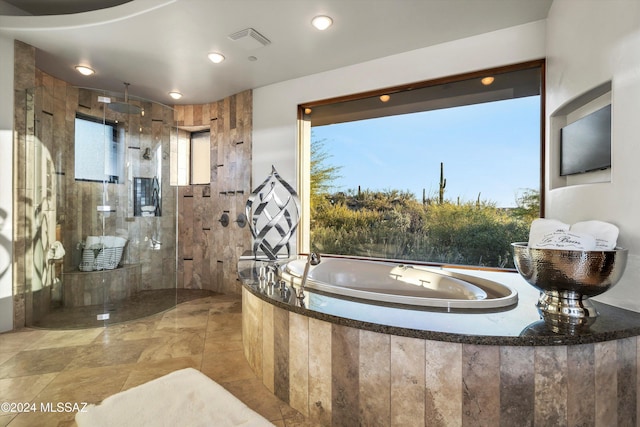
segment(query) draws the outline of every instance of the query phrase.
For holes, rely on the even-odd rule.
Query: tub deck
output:
[[[312,289],[331,294],[381,302],[429,307],[475,309],[489,309],[507,307],[517,303],[517,291],[510,287],[488,279],[453,271],[433,268],[337,258],[326,258],[322,263],[310,267],[306,288]],[[305,265],[305,259],[289,261],[281,270],[283,280],[299,288]]]

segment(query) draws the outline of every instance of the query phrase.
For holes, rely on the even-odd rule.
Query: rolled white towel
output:
[[[618,227],[610,223],[594,220],[584,221],[573,224],[570,229],[571,232],[588,234],[594,237],[596,242],[596,250],[612,250],[616,248],[619,231]]]
[[[114,241],[115,237],[116,236],[102,236],[101,239],[102,244],[103,242],[104,247],[109,248],[115,247]]]
[[[576,250],[590,251],[596,249],[596,240],[592,235],[584,233],[580,233],[569,231],[555,231],[545,235],[536,243],[531,247],[537,249],[553,249]]]
[[[144,205],[146,206],[142,206],[141,209],[142,212],[154,212],[156,208],[156,207],[152,205]]]
[[[564,231],[568,231],[570,228],[569,224],[566,224],[558,220],[552,219],[538,218],[533,221],[530,227],[528,246],[530,247],[534,247],[547,235],[554,232]]]
[[[49,251],[49,259],[51,259],[58,260],[63,258],[65,254],[65,250],[61,242],[60,241],[56,241],[50,246]]]
[[[87,237],[84,244],[85,248],[89,248],[93,246],[99,245],[101,242],[101,237],[99,236],[87,236]]]
[[[116,236],[114,236],[113,239],[113,243],[114,247],[124,247],[127,241],[127,239],[122,237]]]

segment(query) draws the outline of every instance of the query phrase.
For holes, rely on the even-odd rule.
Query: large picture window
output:
[[[303,132],[303,152],[308,151],[308,167],[310,212],[309,245],[311,250],[332,254],[431,263],[513,268],[510,242],[527,240],[530,222],[541,214],[542,143],[541,138],[543,61],[529,63],[380,91],[333,100],[301,105],[301,117],[311,132]]]

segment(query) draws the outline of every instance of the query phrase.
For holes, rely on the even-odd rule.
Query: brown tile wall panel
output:
[[[427,340],[425,347],[425,426],[442,427],[462,424],[462,344]]]
[[[243,308],[247,309],[248,322],[243,322],[242,336],[244,349],[244,355],[252,369],[259,377],[263,377],[262,365],[263,367],[263,347],[262,343],[263,337],[262,319],[263,315],[262,311],[263,305],[261,300],[249,293],[243,294]]]
[[[193,261],[190,259],[184,259],[182,263],[183,269],[178,276],[181,277],[184,284],[185,289],[191,289],[191,286],[193,286]]]
[[[174,110],[174,118],[176,125],[180,127],[185,125],[184,120],[184,111],[185,111],[184,107],[180,105],[173,106]]]
[[[332,374],[332,426],[340,426],[349,427],[360,425],[359,414],[356,409],[359,405],[359,354],[360,350],[359,339],[359,330],[343,326],[332,324],[331,358]]]
[[[567,358],[567,346],[552,346],[550,347],[535,347],[535,386],[536,396],[535,413],[534,417],[536,426],[567,426],[567,404],[568,388],[566,372],[568,371]]]
[[[587,427],[590,426],[595,426],[595,401],[596,397],[595,380],[595,365],[594,344],[584,344],[586,345],[567,346],[568,390],[572,391],[567,395],[567,415],[568,419],[573,420],[573,424]]]
[[[331,425],[332,409],[331,395],[332,387],[331,374],[332,370],[331,366],[332,330],[331,324],[315,319],[309,318],[309,415],[310,419],[323,425]]]
[[[26,90],[36,86],[35,48],[19,41],[14,41],[14,89],[15,93],[14,108],[14,165],[13,170],[14,188],[13,205],[15,206],[13,219],[14,239],[13,255],[14,259],[13,276],[13,324],[15,329],[26,325],[25,295],[29,281],[27,265],[31,262],[30,253],[32,242],[30,220],[27,216],[27,212],[31,212],[32,207],[30,203],[32,199],[27,182],[27,148],[27,124],[34,122],[27,119],[28,115],[26,97]]]
[[[219,289],[221,288],[221,284],[224,283],[225,279],[224,272],[224,262],[220,260],[216,260],[215,267],[214,278],[215,276],[215,283],[214,281],[215,288],[213,289]]]
[[[206,126],[210,125],[211,111],[211,104],[202,104],[201,107],[202,107],[201,118],[201,125]]]
[[[637,338],[633,337],[617,341],[618,352],[617,357],[618,369],[617,373],[618,381],[618,391],[617,395],[618,407],[618,426],[635,426],[637,418],[637,368],[636,364],[637,352]]]
[[[500,420],[500,367],[499,348],[494,346],[464,345],[462,347],[462,367],[463,397],[462,420],[464,426],[493,425],[498,425]]]
[[[534,421],[535,395],[534,380],[534,367],[535,351],[533,347],[500,347],[500,425],[504,426],[525,425],[533,425]]]
[[[391,385],[390,389],[391,401],[391,420],[390,425],[407,426],[425,426],[425,340],[403,337],[391,336]]]
[[[262,315],[263,332],[262,347],[263,358],[262,373],[263,384],[274,394],[274,306],[270,304],[263,304]],[[245,292],[242,293],[244,296]]]
[[[203,229],[203,220],[207,207],[205,204],[208,200],[202,197],[202,192],[200,186],[194,188],[192,203],[192,215],[193,232],[190,246],[193,258],[193,271],[192,288],[203,289],[204,284],[210,283],[210,276],[209,259],[205,259],[205,253],[207,249],[206,233]]]
[[[191,126],[194,124],[193,111],[193,105],[187,105],[183,106],[183,124],[186,126]]]
[[[239,255],[251,247],[251,239],[248,227],[240,228],[235,221],[239,213],[243,213],[246,201],[251,191],[251,120],[246,118],[252,115],[252,91],[247,91],[213,103],[194,106],[176,106],[175,118],[184,126],[210,125],[211,135],[211,180],[209,197],[202,197],[202,185],[193,192],[194,202],[192,218],[186,219],[196,234],[201,229],[208,229],[207,238],[199,239],[194,234],[194,240],[179,241],[179,245],[195,245],[203,248],[194,250],[194,269],[192,273],[202,285],[203,288],[225,293],[240,293],[237,277],[237,262]],[[225,229],[218,220],[226,212],[230,218],[230,224]],[[237,145],[233,142],[238,139],[248,142]],[[236,117],[234,127],[230,124],[232,115]],[[189,206],[180,206],[181,213]]]
[[[194,222],[193,218],[194,212],[193,208],[194,202],[194,197],[190,197],[186,195],[182,197],[180,204],[180,216],[181,220],[179,232],[179,239],[184,243],[180,245],[181,251],[181,255],[183,259],[193,259],[193,248]],[[191,280],[185,280],[185,284],[191,282]]]
[[[359,356],[359,400],[360,404],[359,411],[361,425],[374,426],[382,426],[389,425],[391,418],[391,391],[390,387],[391,377],[391,339],[389,335],[369,331],[359,330],[360,349]]]
[[[309,328],[309,318],[302,315],[289,312],[289,325],[290,329],[289,338],[289,371],[290,375],[289,388],[289,405],[293,408],[297,410],[307,418],[309,415]]]
[[[618,419],[617,395],[618,391],[618,381],[617,374],[618,370],[617,355],[617,341],[610,341],[594,344],[595,362],[595,388],[597,392],[595,407],[595,414],[596,426],[605,426],[609,425]]]
[[[274,329],[274,394],[283,401],[289,403],[289,320],[288,311],[278,308],[274,308],[274,319],[273,323]]]
[[[221,293],[235,293],[240,291],[236,289],[237,285],[237,262],[234,258],[235,254],[235,249],[232,242],[227,241],[223,250],[223,259],[226,260],[223,264],[223,281],[219,284]]]
[[[200,126],[206,123],[203,119],[203,105],[194,105],[193,108],[193,125],[198,126]]]

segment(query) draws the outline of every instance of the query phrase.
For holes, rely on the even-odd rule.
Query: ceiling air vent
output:
[[[248,28],[243,30],[236,32],[228,36],[228,38],[239,44],[242,47],[248,50],[259,48],[267,45],[271,43],[266,37],[259,33],[253,28]]]

